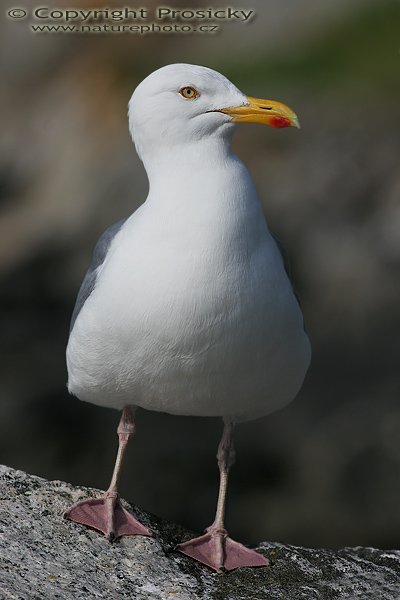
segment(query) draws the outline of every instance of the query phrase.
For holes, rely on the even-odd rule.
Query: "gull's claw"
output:
[[[182,553],[213,569],[218,572],[225,570],[229,571],[241,567],[258,567],[269,566],[269,560],[260,554],[231,539],[227,534],[226,530],[215,528],[211,526],[204,535],[198,537],[178,545],[176,549]]]
[[[123,508],[118,497],[114,494],[106,493],[103,497],[96,499],[92,498],[79,502],[70,508],[64,513],[64,517],[78,523],[103,533],[105,537],[111,541],[123,536],[133,535],[152,536],[152,532],[134,518],[127,510]]]

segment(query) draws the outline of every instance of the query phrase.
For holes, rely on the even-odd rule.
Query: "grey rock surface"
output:
[[[125,598],[143,600],[302,600],[361,599],[398,600],[400,596],[400,550],[384,551],[371,548],[347,548],[340,550],[308,549],[275,543],[264,542],[257,548],[271,560],[271,567],[259,569],[242,569],[220,576],[174,552],[174,545],[191,534],[174,524],[161,521],[135,507],[127,505],[155,534],[155,538],[128,537],[111,544],[97,533],[63,519],[63,511],[73,503],[88,496],[100,495],[98,490],[76,487],[60,481],[49,481],[0,465],[0,598],[16,600],[79,599]]]

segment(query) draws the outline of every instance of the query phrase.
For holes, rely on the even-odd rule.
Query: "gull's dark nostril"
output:
[[[258,107],[264,110],[272,110],[272,107],[266,107],[260,106],[262,107]]]

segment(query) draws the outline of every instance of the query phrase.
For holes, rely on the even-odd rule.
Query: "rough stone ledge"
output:
[[[347,548],[340,550],[308,549],[275,543],[264,542],[257,548],[271,560],[270,568],[252,569],[240,569],[221,576],[172,551],[174,545],[191,534],[178,526],[158,519],[134,507],[129,507],[156,533],[156,538],[126,537],[112,545],[97,533],[62,519],[62,514],[69,505],[85,497],[99,494],[98,490],[78,488],[60,481],[49,481],[0,465],[0,599],[20,600],[134,599],[143,600],[335,600],[371,599],[376,600],[400,600],[400,550],[384,551],[371,548]]]

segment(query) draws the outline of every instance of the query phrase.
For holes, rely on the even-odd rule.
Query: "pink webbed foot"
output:
[[[133,515],[123,508],[117,494],[113,493],[107,493],[102,497],[97,499],[93,498],[81,501],[71,507],[64,513],[64,517],[75,522],[96,530],[104,534],[106,538],[112,541],[124,536],[133,535],[152,536],[151,531],[134,518]]]
[[[225,570],[229,571],[241,567],[258,567],[269,566],[269,560],[260,554],[231,539],[227,534],[226,529],[219,529],[212,526],[207,529],[205,534],[198,537],[177,545],[176,550],[219,572]]]

